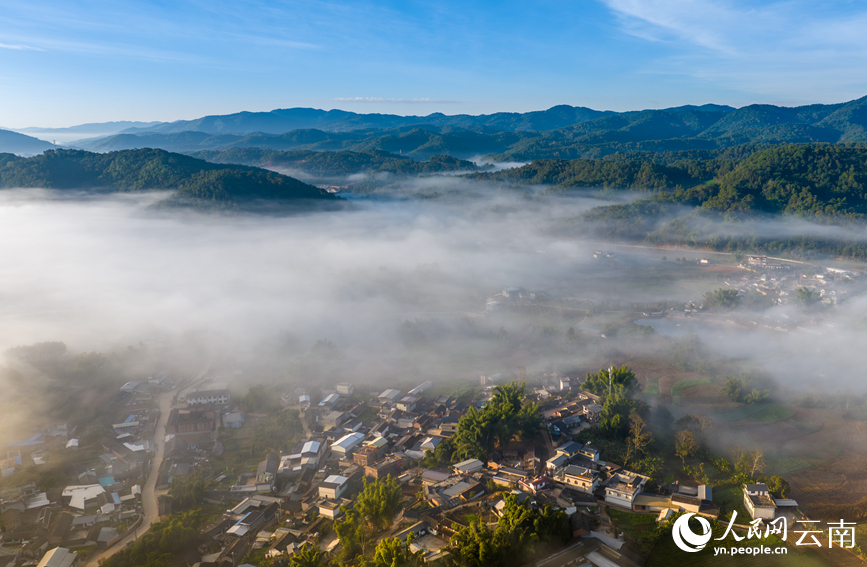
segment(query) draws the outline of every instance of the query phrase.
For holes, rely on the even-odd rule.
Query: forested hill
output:
[[[867,246],[859,241],[867,216],[867,145],[806,144],[764,149],[737,161],[719,160],[715,162],[720,169],[712,178],[694,186],[664,187],[661,180],[655,195],[628,203],[598,207],[582,215],[580,219],[564,220],[560,228],[571,230],[589,223],[595,226],[596,236],[634,241],[643,240],[649,244],[671,244],[707,247],[717,250],[751,250],[806,257],[822,254],[867,259]],[[852,237],[814,236],[777,237],[764,235],[757,227],[771,216],[781,214],[795,216],[825,224],[855,224],[857,230]],[[583,166],[561,168],[575,175],[562,177],[560,188],[565,192],[589,179],[587,171],[601,170],[609,173],[605,180],[611,182],[627,178],[623,171],[652,171],[662,180],[667,170],[653,170],[648,162],[624,162],[624,169],[605,170],[599,162],[595,168]],[[686,172],[690,162],[673,160],[676,170]],[[524,169],[524,176],[534,170]]]
[[[598,187],[624,189],[643,189],[666,192],[655,199],[701,206],[705,209],[729,214],[746,213],[782,213],[806,216],[867,216],[867,144],[799,144],[764,148],[746,146],[711,152],[672,152],[653,155],[653,159],[635,159],[637,155],[611,156],[607,159],[539,160],[518,168],[486,173],[473,173],[466,176],[473,179],[511,182],[518,184],[547,184],[563,190],[576,187]]]
[[[293,178],[262,169],[248,166],[215,164],[187,156],[154,149],[139,149],[99,154],[75,150],[48,151],[41,155],[29,158],[22,158],[9,154],[0,154],[0,188],[29,187],[114,191],[174,190],[168,203],[210,208],[234,208],[258,200],[285,201],[306,200],[336,200],[334,196]]]
[[[366,172],[386,172],[405,175],[458,171],[470,171],[478,169],[474,163],[449,156],[434,155],[427,161],[417,161],[410,158],[379,150],[351,151],[327,151],[295,150],[287,151],[256,148],[233,148],[226,150],[204,150],[190,153],[189,155],[215,163],[232,163],[263,167],[279,167],[296,169],[318,177],[347,175]]]

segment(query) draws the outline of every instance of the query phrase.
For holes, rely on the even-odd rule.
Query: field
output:
[[[684,380],[679,381],[672,385],[671,389],[672,403],[673,406],[680,406],[681,402],[681,394],[684,390],[692,388],[696,386],[710,384],[710,380],[706,378],[696,378],[698,379]]]

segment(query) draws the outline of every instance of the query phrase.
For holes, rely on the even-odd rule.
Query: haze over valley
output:
[[[861,32],[867,11],[853,3],[806,4],[597,0],[539,8],[526,5],[249,3],[4,6],[0,45],[0,321],[0,567],[535,567],[850,566],[867,560],[867,382],[864,377],[867,316],[867,86],[858,73],[867,59]]]

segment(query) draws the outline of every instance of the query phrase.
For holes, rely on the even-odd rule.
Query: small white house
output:
[[[330,475],[319,485],[319,495],[320,497],[332,500],[336,500],[341,497],[348,487],[348,478],[340,475]]]

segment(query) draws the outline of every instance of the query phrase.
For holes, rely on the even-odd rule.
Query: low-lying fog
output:
[[[687,301],[701,298],[691,287],[661,289],[628,280],[672,251],[624,250],[617,287],[593,280],[601,264],[590,255],[603,244],[550,236],[555,219],[572,218],[591,207],[607,204],[588,193],[579,197],[538,197],[474,188],[475,196],[456,200],[387,198],[355,199],[350,210],[291,216],[217,216],[155,212],[148,207],[164,195],[146,194],[72,198],[45,191],[21,190],[0,192],[0,318],[0,349],[43,341],[64,341],[72,351],[106,351],[144,342],[170,341],[190,331],[205,333],[217,348],[248,358],[271,351],[280,340],[295,354],[304,354],[318,339],[330,339],[349,360],[358,361],[359,380],[374,380],[409,369],[385,367],[388,355],[404,348],[396,330],[404,320],[431,319],[454,321],[468,314],[484,314],[486,299],[510,285],[547,293],[553,298],[574,297],[612,302]],[[784,383],[810,385],[820,374],[839,379],[834,388],[864,391],[862,379],[865,299],[854,299],[830,315],[827,323],[789,332],[698,329],[708,346],[727,356],[752,357]],[[427,180],[425,191],[440,187],[445,194],[459,189],[460,180]],[[476,320],[485,333],[502,325],[496,316]],[[440,341],[435,348],[471,350],[472,343]],[[439,353],[418,351],[418,366],[433,364]],[[499,371],[494,361],[479,361],[480,370]],[[547,361],[530,361],[527,370],[543,370]],[[578,350],[560,355],[578,360],[585,354]],[[514,368],[516,362],[503,353],[503,367]]]

